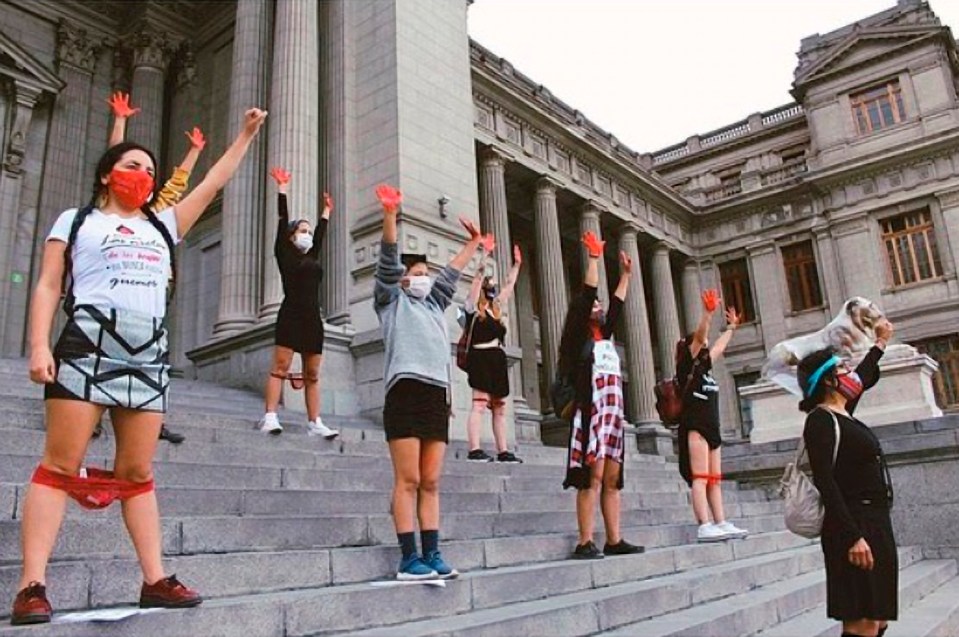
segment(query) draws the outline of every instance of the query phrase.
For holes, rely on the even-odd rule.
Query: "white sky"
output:
[[[801,39],[815,33],[826,33],[894,6],[896,0],[476,0],[469,10],[469,34],[485,47],[510,61],[514,66],[636,151],[653,151],[685,140],[688,136],[709,131],[792,101],[789,91]],[[953,29],[953,36],[959,35],[959,0],[929,0],[940,21]]]

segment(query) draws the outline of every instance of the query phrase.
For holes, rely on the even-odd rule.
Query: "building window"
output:
[[[811,240],[787,246],[782,248],[782,256],[792,311],[797,312],[822,306],[822,297],[815,257]]]
[[[881,226],[888,266],[894,286],[901,286],[941,276],[942,269],[936,246],[935,235],[931,215],[927,208],[883,220]]]
[[[741,388],[753,385],[759,382],[761,376],[760,372],[748,372],[734,375],[734,381],[739,411],[741,432],[743,438],[748,438],[754,425],[753,421],[751,400],[741,396],[739,392]]]
[[[899,81],[892,81],[885,84],[851,96],[852,109],[859,134],[863,135],[895,125],[905,120],[905,113]]]
[[[959,409],[959,334],[952,334],[919,341],[913,344],[920,352],[928,355],[936,361],[940,367],[933,379],[937,402],[942,409]]]
[[[755,313],[752,296],[747,263],[745,259],[737,259],[719,265],[723,299],[726,306],[735,308],[740,314],[743,322],[751,322],[755,320]]]

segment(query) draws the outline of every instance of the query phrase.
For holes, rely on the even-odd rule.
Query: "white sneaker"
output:
[[[308,435],[312,436],[319,435],[328,440],[334,440],[339,434],[338,430],[331,429],[324,424],[321,417],[317,417],[316,422],[309,422],[307,426],[308,431]]]
[[[736,527],[734,524],[728,521],[724,521],[724,522],[715,526],[723,532],[729,538],[739,539],[747,537],[749,533],[747,530]]]
[[[711,542],[717,542],[725,540],[729,538],[719,527],[711,522],[707,522],[698,527],[697,536],[697,541],[702,543]]]
[[[259,425],[259,430],[262,432],[274,435],[278,435],[282,433],[283,429],[278,420],[277,414],[273,412],[268,412],[262,418]]]

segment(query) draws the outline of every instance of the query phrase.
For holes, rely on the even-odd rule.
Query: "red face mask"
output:
[[[855,372],[839,375],[837,381],[836,391],[846,398],[847,401],[854,401],[862,395],[864,388],[861,380]]]
[[[107,186],[122,206],[131,209],[141,208],[148,200],[154,189],[154,179],[148,172],[139,170],[121,170],[114,167],[109,176]]]

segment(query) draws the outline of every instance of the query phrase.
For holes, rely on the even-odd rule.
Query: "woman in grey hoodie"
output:
[[[482,239],[480,232],[471,221],[460,219],[470,236],[462,249],[433,280],[430,276],[425,254],[398,254],[397,237],[397,214],[402,197],[400,192],[391,186],[381,185],[375,189],[384,213],[383,236],[375,275],[374,306],[383,330],[385,367],[384,376],[386,395],[384,410],[384,427],[394,470],[394,485],[391,508],[402,556],[396,577],[401,580],[457,577],[458,573],[444,561],[438,549],[439,523],[439,481],[448,439],[450,412],[451,347],[444,313],[451,302],[462,271],[475,253]],[[423,555],[416,551],[414,511],[419,520]]]

